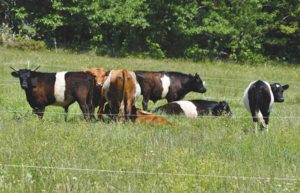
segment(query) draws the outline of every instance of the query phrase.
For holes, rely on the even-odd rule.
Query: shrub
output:
[[[34,40],[30,38],[27,36],[22,36],[19,34],[14,34],[9,26],[3,23],[0,29],[1,37],[0,41],[0,45],[9,48],[14,48],[26,50],[37,50],[46,49],[46,45],[45,42],[41,41]]]
[[[197,44],[196,46],[193,46],[189,48],[185,51],[185,57],[190,58],[194,60],[202,60],[208,57],[209,53],[209,50],[200,48]]]

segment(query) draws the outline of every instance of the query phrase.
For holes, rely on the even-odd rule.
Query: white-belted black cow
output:
[[[44,113],[45,107],[49,105],[55,105],[63,107],[65,110],[65,121],[67,118],[68,107],[73,103],[77,101],[83,113],[85,119],[90,119],[94,118],[93,96],[93,92],[95,88],[95,82],[94,78],[90,73],[80,72],[61,72],[51,73],[37,72],[38,67],[34,70],[24,69],[16,70],[11,67],[14,71],[10,74],[14,77],[19,78],[20,82],[21,88],[25,91],[27,100],[33,110],[33,113],[37,114],[41,119]]]
[[[258,80],[250,83],[248,87],[246,89],[244,93],[243,101],[246,108],[251,114],[253,119],[254,125],[254,133],[256,133],[257,129],[257,124],[259,120],[261,123],[261,127],[266,129],[268,131],[269,116],[274,102],[284,102],[283,92],[289,88],[289,85],[286,85],[282,86],[278,83],[269,84],[268,82],[260,80]]]
[[[143,110],[148,110],[148,101],[151,100],[154,102],[161,99],[165,99],[169,102],[180,100],[188,93],[192,91],[200,93],[206,93],[205,82],[201,80],[200,76],[196,73],[194,76],[190,74],[186,74],[178,72],[166,71],[157,71],[159,72],[151,71],[135,71],[136,77],[137,75],[137,80],[141,88],[141,93],[143,96],[143,100],[142,104],[143,106]]]
[[[230,115],[232,114],[229,106],[227,102],[225,101],[218,102],[214,101],[200,100],[188,100],[190,101],[184,100],[179,100],[181,101],[176,101],[166,104],[155,109],[155,112],[161,112],[172,115],[178,115],[183,114],[187,117],[191,118],[195,118],[199,116],[209,115],[216,116],[226,115]]]

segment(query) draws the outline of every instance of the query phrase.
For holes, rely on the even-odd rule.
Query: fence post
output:
[[[55,51],[57,54],[57,44],[55,36],[53,39],[54,43]]]

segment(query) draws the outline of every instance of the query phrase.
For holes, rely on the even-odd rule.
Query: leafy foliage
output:
[[[258,63],[270,58],[293,61],[299,59],[299,46],[300,37],[299,33],[300,5],[299,1],[275,0],[234,0],[230,1],[222,0],[206,0],[202,1],[190,0],[173,1],[169,0],[120,0],[106,0],[102,1],[90,0],[64,0],[41,1],[35,0],[24,1],[16,0],[6,1],[0,0],[0,16],[2,20],[13,28],[14,32],[47,42],[49,46],[53,46],[53,39],[57,40],[59,46],[79,46],[89,48],[95,48],[99,54],[117,56],[125,56],[129,54],[145,54],[156,58],[171,57],[185,57],[199,60],[207,58],[216,59],[214,58],[229,59],[240,61],[249,61]]]

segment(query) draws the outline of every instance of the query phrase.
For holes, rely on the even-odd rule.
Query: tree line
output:
[[[43,40],[49,47],[53,46],[55,41],[58,45],[73,48],[95,49],[98,54],[116,56],[122,56],[138,54],[159,58],[168,57],[178,57],[191,58],[197,60],[208,59],[229,59],[237,61],[245,61],[260,62],[270,59],[296,61],[300,60],[300,32],[299,28],[300,14],[300,4],[298,0],[164,0],[25,0],[0,0],[0,20],[11,28],[14,33],[37,40]]]

